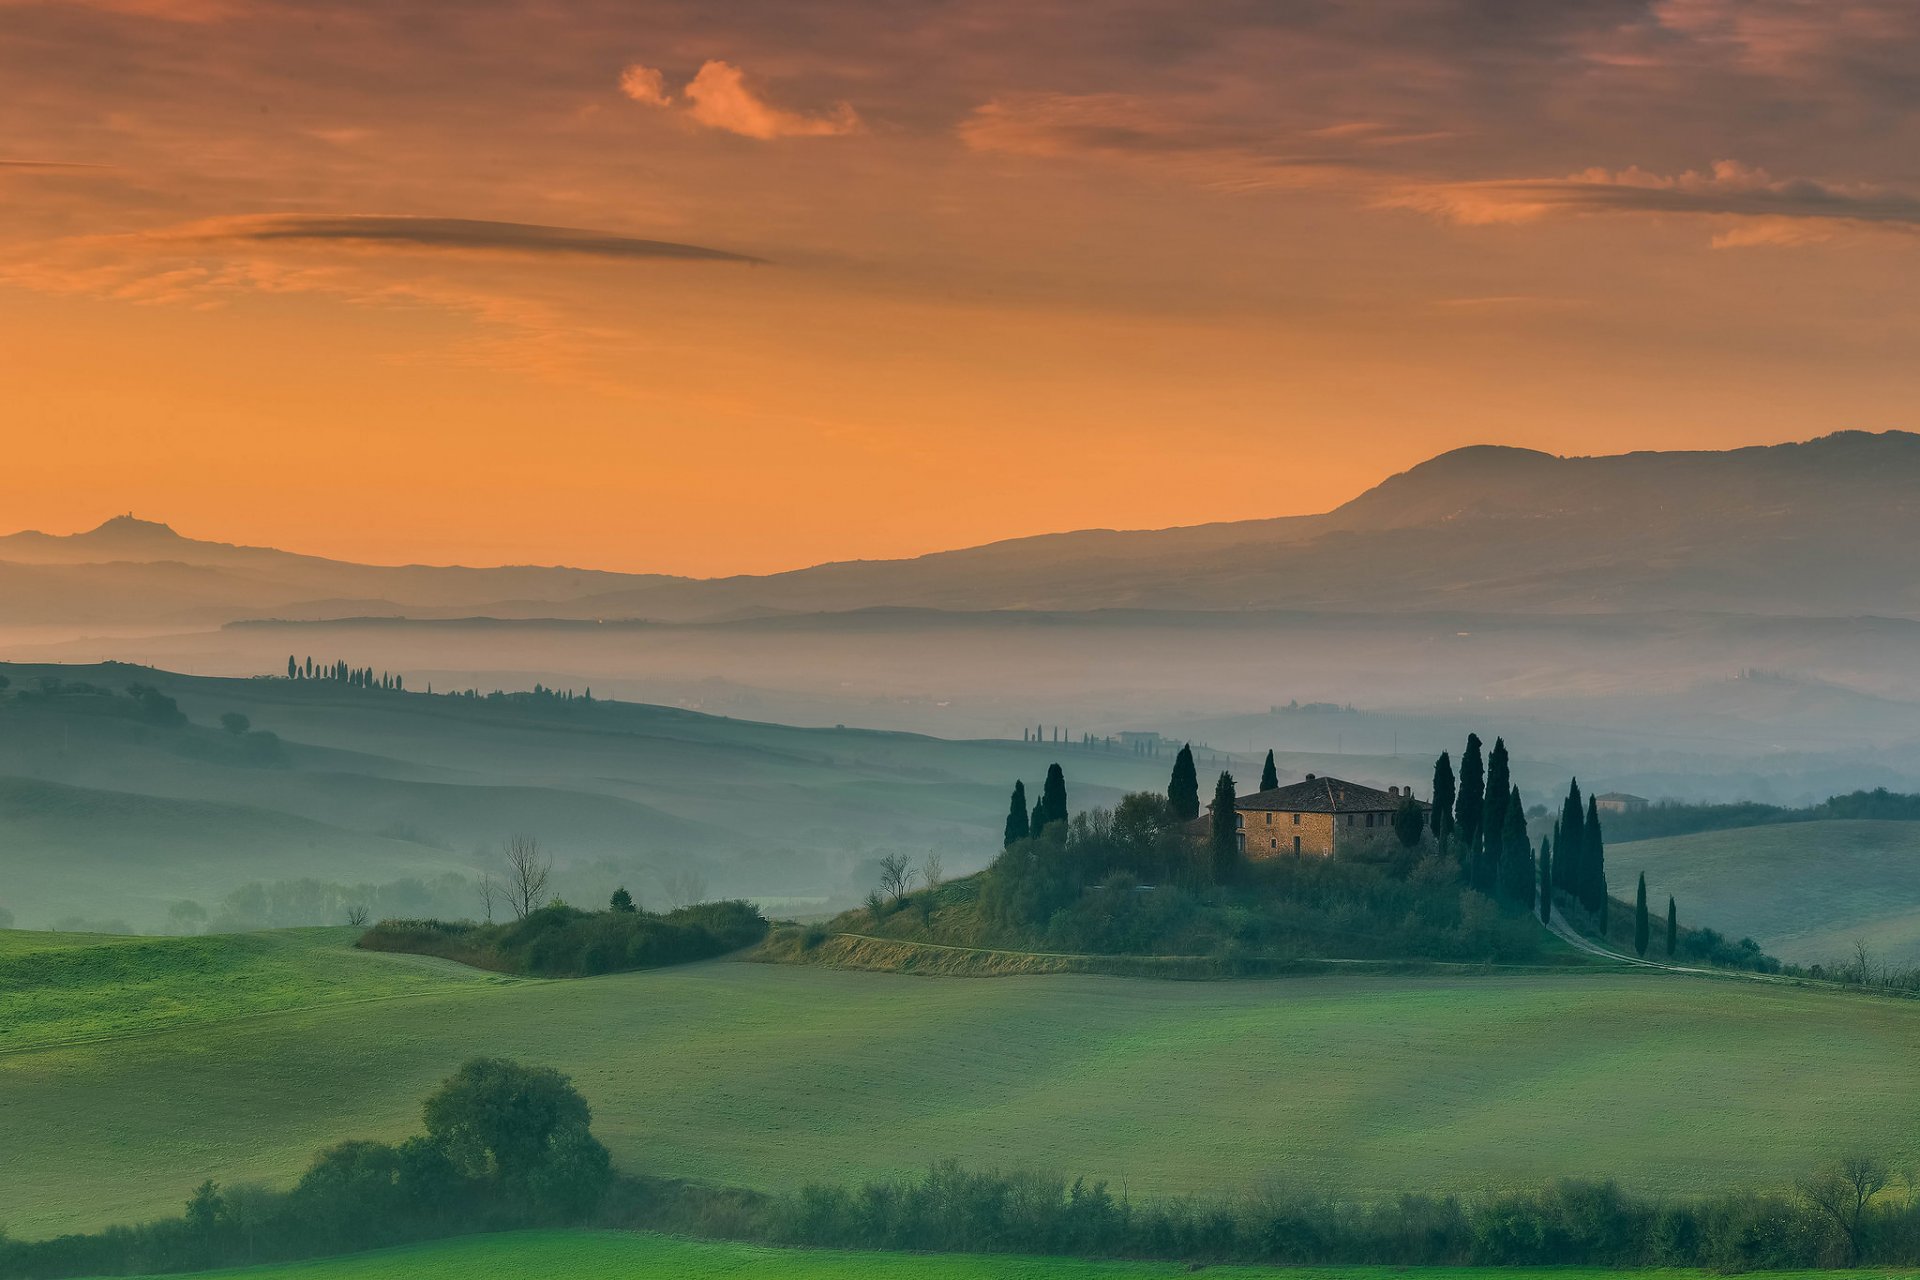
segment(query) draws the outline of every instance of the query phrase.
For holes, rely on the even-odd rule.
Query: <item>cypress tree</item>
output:
[[[1670,960],[1674,956],[1677,945],[1677,912],[1674,899],[1670,895],[1668,904],[1667,919],[1666,954]]]
[[[1534,904],[1535,867],[1523,803],[1518,788],[1510,788],[1503,828],[1498,875],[1500,895],[1517,906],[1530,909]]]
[[[1230,879],[1239,862],[1239,832],[1237,818],[1235,782],[1230,772],[1223,771],[1217,780],[1211,812],[1211,846],[1215,879],[1223,881]]]
[[[1557,890],[1584,901],[1583,845],[1585,825],[1582,800],[1578,784],[1574,778],[1563,805],[1554,845],[1555,886]]]
[[[1507,798],[1512,787],[1509,771],[1509,756],[1503,738],[1497,738],[1487,757],[1484,790],[1485,799],[1483,808],[1485,825],[1495,834],[1496,840],[1503,838]]]
[[[1431,825],[1436,841],[1443,850],[1452,831],[1454,805],[1456,794],[1455,780],[1448,752],[1442,751],[1434,765],[1431,817]]]
[[[1046,817],[1044,799],[1036,800],[1029,819],[1029,830],[1031,835],[1036,836],[1040,835],[1045,825]]]
[[[298,678],[298,668],[295,658],[290,654],[287,661],[287,676],[290,680]]]
[[[1638,955],[1644,958],[1650,941],[1650,931],[1647,904],[1647,893],[1644,873],[1640,873],[1638,883],[1635,912],[1635,948]]]
[[[1183,746],[1178,754],[1173,768],[1168,790],[1168,798],[1175,817],[1179,819],[1189,821],[1198,817],[1200,808],[1197,775],[1190,743]]]
[[[1279,785],[1274,754],[1271,748],[1267,753],[1261,776],[1259,790],[1264,791],[1276,789]]]
[[[1551,919],[1553,883],[1552,878],[1552,854],[1551,845],[1548,838],[1543,835],[1539,858],[1539,910],[1542,923],[1550,925]]]
[[[1032,829],[1023,781],[1017,780],[1012,791],[1009,810],[1005,823],[1003,848],[1028,837]]]
[[[1041,827],[1055,823],[1066,823],[1069,818],[1067,795],[1063,772],[1058,763],[1050,764],[1043,786],[1040,805],[1044,813],[1044,820]]]
[[[1602,835],[1595,799],[1589,796],[1583,832],[1582,862],[1585,879],[1588,909],[1598,915],[1602,938],[1606,933],[1609,899]]]
[[[1467,843],[1470,855],[1482,826],[1485,799],[1484,776],[1481,742],[1477,735],[1469,733],[1457,780],[1458,790],[1455,809],[1455,830]]]

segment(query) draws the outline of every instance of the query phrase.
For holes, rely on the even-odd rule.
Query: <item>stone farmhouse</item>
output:
[[[1309,774],[1303,781],[1236,798],[1240,853],[1252,862],[1288,855],[1331,856],[1337,848],[1350,849],[1356,844],[1396,840],[1392,827],[1393,816],[1412,795],[1412,788],[1390,787],[1384,791],[1352,782]],[[1211,831],[1211,804],[1208,814],[1189,825],[1199,839],[1208,839]],[[1428,803],[1420,802],[1423,810],[1431,810]]]

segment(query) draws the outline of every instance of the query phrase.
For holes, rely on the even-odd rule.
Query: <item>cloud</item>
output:
[[[747,255],[689,244],[643,239],[608,232],[514,222],[393,215],[331,215],[271,214],[216,218],[149,233],[144,238],[158,243],[290,243],[312,245],[363,245],[422,250],[548,256],[573,256],[620,260],[671,259],[755,264],[764,261]]]
[[[843,136],[861,131],[862,122],[850,105],[842,101],[830,114],[807,115],[772,106],[746,86],[742,69],[721,60],[707,60],[682,90],[676,110],[702,126],[761,140],[786,138]],[[623,70],[620,89],[632,100],[653,107],[676,108],[676,99],[667,89],[662,71],[635,63]]]
[[[1379,201],[1382,206],[1414,209],[1463,225],[1520,224],[1562,214],[1597,215],[1680,216],[1738,220],[1745,224],[1717,234],[1713,242],[1720,247],[1797,244],[1830,238],[1839,229],[1920,232],[1920,198],[1888,188],[1864,184],[1834,184],[1803,178],[1777,179],[1764,170],[1724,160],[1708,170],[1666,176],[1635,167],[1617,171],[1592,169],[1563,178],[1443,183],[1407,189]]]
[[[234,16],[244,8],[243,0],[0,0],[0,8],[45,3],[64,3],[72,7],[96,10],[119,15],[189,23],[206,23],[218,21]]]
[[[106,167],[101,165],[71,162],[43,161],[0,160],[0,172],[29,173],[38,172],[61,173],[80,171],[97,170]]]

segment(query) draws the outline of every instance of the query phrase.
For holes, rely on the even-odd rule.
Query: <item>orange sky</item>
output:
[[[1901,0],[1611,0],[1579,5],[1397,0],[1365,5],[1115,2],[1091,25],[1082,6],[1018,0],[859,4],[221,0],[0,0],[0,527],[71,531],[127,509],[199,535],[374,561],[558,562],[709,575],[903,554],[1067,527],[1162,525],[1322,510],[1436,451],[1487,440],[1578,453],[1798,439],[1843,427],[1912,429],[1920,378],[1919,13]]]

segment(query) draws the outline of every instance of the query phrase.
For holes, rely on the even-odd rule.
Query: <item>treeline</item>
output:
[[[613,1177],[608,1152],[591,1133],[589,1107],[564,1074],[498,1059],[474,1059],[441,1085],[423,1104],[424,1133],[397,1144],[349,1140],[320,1153],[290,1192],[203,1182],[176,1218],[35,1242],[0,1240],[0,1276],[44,1280],[64,1277],[182,1272],[331,1255],[469,1233],[585,1223],[600,1208]]]
[[[47,705],[66,711],[76,711],[138,721],[169,728],[184,726],[188,721],[175,699],[149,684],[138,682],[129,683],[122,692],[88,682],[68,680],[53,676],[41,676],[33,687],[23,687],[14,693],[14,699],[22,705]],[[11,683],[0,675],[0,691],[6,690]]]
[[[403,676],[382,671],[376,673],[374,668],[350,666],[344,659],[316,666],[314,659],[309,655],[302,661],[289,654],[286,666],[286,678],[290,680],[321,680],[339,683],[358,688],[404,691]]]
[[[433,955],[496,971],[539,977],[576,977],[663,966],[712,958],[756,944],[765,938],[769,923],[752,905],[740,900],[703,903],[660,914],[638,910],[622,889],[608,911],[588,912],[559,903],[533,909],[517,920],[495,925],[435,920],[385,920],[375,925],[355,944],[363,949]]]
[[[1755,826],[1842,819],[1920,821],[1920,795],[1878,788],[1831,796],[1817,805],[1793,808],[1751,801],[1716,804],[1692,804],[1663,799],[1640,810],[1610,815],[1609,822],[1617,843]]]

